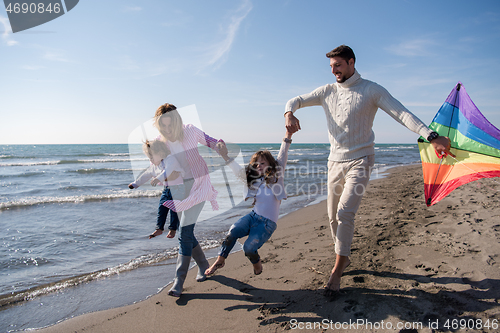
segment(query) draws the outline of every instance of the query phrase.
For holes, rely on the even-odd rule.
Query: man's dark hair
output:
[[[348,46],[344,45],[341,45],[326,54],[326,57],[331,58],[336,57],[340,57],[344,59],[347,63],[351,58],[355,60],[356,60],[355,55],[352,49]]]

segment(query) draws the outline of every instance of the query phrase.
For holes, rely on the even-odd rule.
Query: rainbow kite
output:
[[[439,157],[429,142],[422,137],[418,138],[418,143],[422,162],[425,191],[426,206],[431,206],[445,197],[452,191],[463,184],[483,178],[500,177],[500,131],[487,120],[473,103],[462,84],[459,81],[437,113],[429,127],[440,135],[449,137],[451,141],[451,153],[456,155]]]

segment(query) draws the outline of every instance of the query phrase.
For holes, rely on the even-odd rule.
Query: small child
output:
[[[151,141],[146,141],[143,145],[143,150],[145,154],[149,159],[151,164],[148,168],[144,170],[134,182],[127,186],[131,189],[137,188],[142,185],[147,181],[152,178],[151,185],[155,186],[161,183],[165,184],[164,190],[161,196],[158,210],[156,230],[148,237],[150,239],[163,233],[164,227],[169,209],[162,204],[167,200],[172,200],[171,189],[183,183],[181,175],[182,170],[176,158],[172,156],[166,144],[158,139]],[[176,212],[170,210],[170,220],[169,231],[167,238],[174,238],[179,225],[179,219]]]
[[[244,216],[232,225],[220,249],[219,255],[215,262],[205,271],[205,275],[211,275],[218,269],[223,267],[226,259],[238,239],[243,237],[248,236],[243,246],[244,252],[253,265],[255,275],[261,274],[263,269],[258,250],[271,236],[277,227],[276,223],[278,219],[281,200],[286,198],[284,183],[284,174],[287,161],[288,150],[291,142],[292,133],[287,131],[276,160],[268,150],[255,152],[245,170],[233,160],[231,161],[227,154],[227,148],[221,143],[219,149],[221,155],[238,178],[246,183],[245,192],[245,200],[252,198],[254,206],[252,212]]]

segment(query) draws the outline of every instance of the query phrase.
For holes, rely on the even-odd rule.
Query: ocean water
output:
[[[144,186],[130,191],[127,186],[149,163],[138,145],[100,145],[0,145],[0,332],[16,331],[47,326],[80,314],[134,303],[160,291],[173,280],[178,244],[177,238],[171,239],[162,236],[149,240],[147,236],[154,230],[159,197],[162,191],[160,187]],[[242,201],[242,189],[229,168],[221,168],[218,158],[211,152],[201,149],[210,170],[212,183],[218,192],[219,211],[212,211],[210,203],[206,203],[194,231],[209,258],[215,256],[221,240],[231,224],[250,210],[250,206]],[[329,149],[329,144],[294,144],[290,147],[286,177],[286,187],[289,198],[282,203],[280,215],[326,199],[326,165]],[[389,167],[420,162],[417,144],[376,144],[376,164],[371,179],[381,178]],[[246,163],[256,150],[269,149],[276,157],[280,144],[239,144],[231,146],[240,163]]]

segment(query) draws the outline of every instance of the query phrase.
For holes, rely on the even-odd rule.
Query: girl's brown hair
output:
[[[160,121],[166,117],[171,118],[171,125],[173,133],[174,141],[183,141],[184,137],[183,124],[182,119],[176,108],[173,104],[165,103],[158,108],[155,113],[154,120],[154,124],[162,136],[166,139],[168,139],[163,130],[163,127]]]
[[[266,184],[275,183],[277,182],[277,173],[281,172],[281,168],[276,160],[268,150],[263,150],[257,152],[253,154],[247,167],[246,168],[247,187],[251,187],[255,180],[261,177],[258,172],[256,163],[259,158],[260,157],[264,159],[269,163],[269,167],[265,171],[264,176]]]

